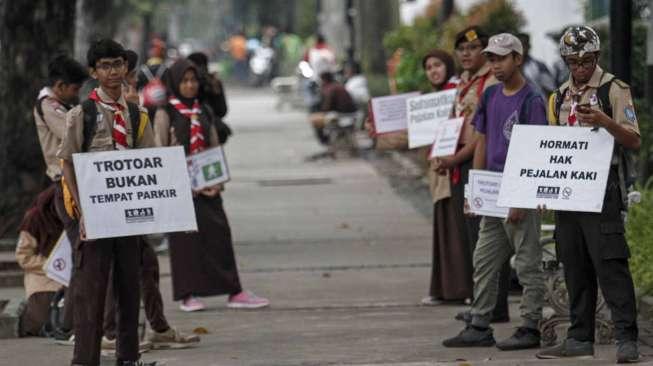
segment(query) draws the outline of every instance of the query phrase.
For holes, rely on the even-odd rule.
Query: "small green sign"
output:
[[[222,176],[223,172],[221,164],[218,160],[216,162],[209,164],[203,166],[202,168],[203,176],[205,181],[210,181],[218,178]]]

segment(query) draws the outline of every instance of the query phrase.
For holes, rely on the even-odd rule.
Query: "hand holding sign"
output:
[[[601,212],[609,172],[614,140],[610,134],[603,129],[595,131],[587,127],[568,127],[516,125],[513,130],[506,161],[498,204],[504,207],[534,208],[545,206],[549,209],[588,212]]]
[[[220,146],[203,150],[202,152],[188,156],[187,159],[188,169],[191,181],[193,191],[203,191],[204,195],[214,196],[218,193],[212,191],[218,189],[217,185],[227,182],[230,179],[229,172],[223,148]],[[208,188],[208,190],[203,190]]]
[[[439,124],[436,129],[434,144],[432,145],[430,157],[431,159],[454,155],[456,152],[464,121],[463,117],[444,121]]]
[[[421,96],[408,99],[406,102],[409,144],[409,148],[414,148],[433,144],[437,128],[441,122],[448,120],[455,101],[456,89],[452,89],[439,92],[426,94]]]

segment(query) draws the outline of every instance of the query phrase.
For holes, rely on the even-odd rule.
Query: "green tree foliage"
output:
[[[422,56],[434,48],[440,48],[453,53],[454,36],[466,27],[473,25],[478,25],[484,28],[489,35],[504,32],[517,32],[526,24],[523,16],[509,0],[488,0],[471,7],[465,15],[455,12],[444,24],[438,24],[437,19],[439,8],[437,3],[429,8],[426,15],[415,20],[414,26],[402,26],[386,35],[384,39],[384,46],[391,54],[398,49],[402,49],[402,57],[397,69],[397,86],[399,91],[429,90],[430,86],[424,75],[421,65]]]
[[[24,209],[46,182],[45,167],[41,154],[32,115],[32,109],[38,92],[47,74],[47,66],[51,58],[62,52],[71,54],[73,46],[75,6],[75,1],[25,0],[5,1],[0,1],[0,98],[2,104],[0,114],[0,237],[12,232]]]
[[[653,248],[652,244],[653,236],[653,198],[653,179],[650,179],[647,185],[637,188],[642,194],[642,199],[641,203],[631,206],[629,210],[627,221],[627,237],[631,252],[630,267],[636,287],[640,289],[643,293],[648,295],[653,293],[653,265]]]

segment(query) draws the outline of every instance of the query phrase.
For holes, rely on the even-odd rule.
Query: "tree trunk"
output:
[[[386,70],[386,64],[387,58],[391,55],[386,55],[383,45],[383,38],[386,33],[396,27],[399,22],[399,5],[397,0],[377,0],[373,1],[359,0],[355,0],[354,4],[357,16],[356,21],[356,35],[357,41],[356,49],[366,72],[377,74],[385,74]]]
[[[59,53],[72,53],[74,32],[75,0],[0,0],[0,86],[0,99],[2,103],[0,110],[0,217],[0,238],[6,234],[8,223],[16,224],[22,215],[25,206],[43,186],[47,181],[45,175],[45,168],[32,115],[32,110],[37,94],[47,75],[47,67],[51,58]]]

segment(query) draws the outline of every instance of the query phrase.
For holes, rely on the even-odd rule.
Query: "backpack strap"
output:
[[[531,88],[527,94],[525,98],[520,107],[519,117],[518,124],[526,123],[529,117],[532,101],[541,96]]]
[[[148,80],[148,81],[152,81],[155,77],[152,73],[148,66],[149,65],[144,64],[141,66],[141,70]]]
[[[613,118],[613,112],[612,107],[609,96],[612,83],[617,79],[614,75],[610,75],[610,77],[607,82],[606,82],[597,89],[597,97],[599,102],[599,106],[603,112],[611,118]]]
[[[82,152],[87,152],[90,146],[90,144],[97,128],[97,116],[98,112],[96,104],[93,100],[88,99],[82,102],[83,119],[83,133],[82,148]]]
[[[130,102],[127,102],[129,117],[130,115],[130,120],[132,135],[132,140],[133,140],[131,148],[136,147],[138,141],[142,137],[141,120],[141,113],[138,105]]]
[[[558,125],[559,125],[559,119],[561,107],[563,103],[565,94],[566,94],[568,90],[568,86],[562,85],[564,86],[560,88],[556,90],[556,91],[553,95],[554,99],[553,108],[554,113],[553,115],[555,123],[553,124]]]
[[[488,87],[482,94],[480,98],[480,102],[478,106],[479,110],[485,111],[489,103],[490,99],[499,89],[499,88],[502,84],[498,83],[500,84],[495,84]]]
[[[38,99],[35,105],[35,109],[38,115],[41,119],[43,121],[45,121],[44,114],[42,106],[44,99],[47,98],[47,95]]]

